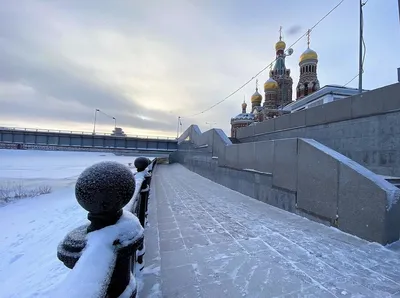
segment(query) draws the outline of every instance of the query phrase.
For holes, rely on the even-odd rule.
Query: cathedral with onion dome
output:
[[[246,101],[242,103],[242,112],[235,117],[231,118],[231,137],[235,138],[237,129],[242,127],[251,125],[256,122],[261,122],[278,116],[284,113],[283,108],[292,102],[293,82],[290,69],[286,68],[285,61],[287,56],[292,54],[292,49],[286,49],[286,44],[282,39],[282,29],[281,27],[279,41],[275,44],[276,58],[274,66],[269,70],[269,77],[264,84],[264,103],[263,97],[258,90],[258,80],[256,80],[256,85],[255,92],[251,97],[251,110],[248,114]],[[300,73],[299,81],[296,88],[296,101],[320,89],[317,73],[318,56],[316,52],[310,48],[310,30],[308,30],[307,39],[307,49],[301,54],[299,63]]]

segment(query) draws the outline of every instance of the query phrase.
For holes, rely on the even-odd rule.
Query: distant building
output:
[[[359,93],[358,89],[354,88],[349,88],[340,86],[332,85],[327,85],[307,96],[301,98],[289,104],[284,107],[284,112],[293,112],[298,111],[317,106],[351,96],[355,95]],[[363,90],[364,92],[369,90]]]
[[[126,136],[126,135],[123,130],[123,129],[119,127],[115,127],[115,129],[113,130],[111,135],[114,136]]]

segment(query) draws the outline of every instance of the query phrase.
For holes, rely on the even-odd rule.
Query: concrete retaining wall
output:
[[[392,85],[323,105],[286,115],[257,124],[253,126],[239,129],[236,135],[240,142],[249,142],[299,137],[313,139],[341,153],[378,174],[390,176],[400,176],[400,83]]]
[[[181,142],[177,151],[170,155],[170,162],[180,162],[190,169],[213,181],[252,197],[275,206],[325,224],[334,226],[344,231],[368,240],[384,244],[391,243],[399,239],[400,231],[400,190],[389,182],[341,154],[313,140],[293,138],[238,144],[228,144],[218,149],[220,153],[212,159],[211,145],[207,146],[195,144],[190,141]]]
[[[185,151],[178,151],[170,155],[169,163],[178,162],[184,165],[190,170],[197,173],[210,180],[236,191],[271,205],[291,212],[295,212],[295,206],[296,194],[290,191],[273,187],[272,182],[272,174],[268,173],[260,173],[249,170],[240,170],[232,168],[220,166],[218,164],[218,159],[212,157],[206,150],[196,149],[192,149]]]

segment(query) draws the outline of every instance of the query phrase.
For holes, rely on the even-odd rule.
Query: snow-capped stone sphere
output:
[[[124,165],[117,162],[109,161],[105,161],[93,165],[84,170],[79,177],[76,183],[75,189],[75,193],[78,203],[86,210],[93,214],[114,213],[120,210],[129,202],[133,195],[135,190],[135,180],[132,171]]]
[[[137,169],[137,172],[141,172],[145,170],[150,163],[149,164],[149,159],[145,157],[139,157],[134,160],[134,165]]]

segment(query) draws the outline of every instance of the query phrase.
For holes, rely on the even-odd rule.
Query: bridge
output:
[[[16,148],[51,150],[97,151],[106,151],[126,153],[133,152],[142,152],[165,153],[174,152],[177,148],[177,141],[175,138],[131,135],[121,136],[102,133],[98,133],[94,134],[89,132],[75,131],[49,130],[39,129],[0,127],[0,148]]]

